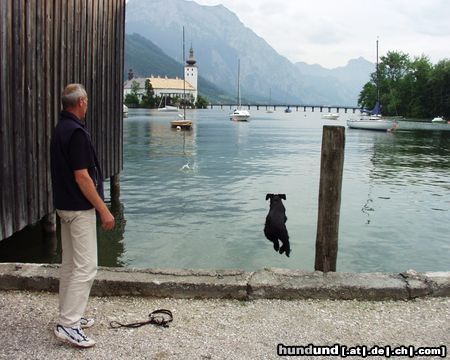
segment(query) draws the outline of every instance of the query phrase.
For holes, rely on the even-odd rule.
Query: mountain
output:
[[[138,34],[125,34],[124,64],[124,76],[127,77],[129,69],[132,69],[135,77],[149,77],[152,75],[168,76],[174,78],[183,76],[183,69],[184,65],[170,57],[151,41]],[[235,95],[227,92],[211,83],[202,76],[199,75],[198,84],[200,95],[204,96],[211,102],[234,102]]]
[[[328,69],[316,64],[311,65],[303,62],[299,62],[295,64],[300,72],[305,76],[307,76],[326,79],[326,81],[333,81],[338,82],[343,85],[343,91],[346,91],[346,96],[352,99],[353,103],[357,103],[357,98],[365,83],[367,83],[370,79],[370,74],[375,71],[375,64],[370,62],[360,56],[359,58],[350,60],[346,66],[334,68],[335,69]]]
[[[319,76],[302,71],[298,66],[276,52],[269,44],[241,22],[236,15],[223,6],[202,6],[192,1],[178,0],[130,0],[127,4],[125,29],[127,33],[137,33],[150,40],[167,54],[181,63],[182,28],[184,24],[188,47],[192,43],[200,75],[213,84],[231,94],[236,93],[237,79],[237,63],[239,58],[241,65],[241,89],[242,97],[255,102],[263,102],[268,100],[269,90],[271,90],[272,101],[280,103],[315,104],[355,105],[361,87],[355,92],[354,87],[338,76]]]

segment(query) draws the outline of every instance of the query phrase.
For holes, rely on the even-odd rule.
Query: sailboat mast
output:
[[[380,101],[380,97],[379,80],[379,63],[378,46],[378,40],[377,38],[376,45],[376,78],[377,96],[377,102],[379,105]]]
[[[183,118],[185,121],[186,117],[186,90],[185,75],[186,71],[184,67],[183,68]],[[185,61],[185,30],[183,25],[183,65]]]
[[[238,104],[239,109],[241,105],[240,92],[240,59],[238,59],[238,100],[237,98]]]

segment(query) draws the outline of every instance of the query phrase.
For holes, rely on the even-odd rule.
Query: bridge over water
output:
[[[352,113],[361,112],[361,107],[349,106],[327,105],[320,105],[286,104],[242,104],[241,107],[243,108],[260,110],[260,108],[266,110],[272,110],[276,112],[277,108],[285,110],[284,109],[288,108],[296,111],[302,110],[306,112],[308,108],[313,112],[316,110],[320,112],[326,111],[327,112],[338,112],[344,111],[344,113],[348,113],[350,110]],[[236,107],[236,104],[220,104],[216,103],[209,105],[211,109],[218,108],[222,109],[226,108],[233,109]]]

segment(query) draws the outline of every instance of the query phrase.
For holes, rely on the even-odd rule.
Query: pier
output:
[[[260,110],[271,110],[276,111],[278,107],[278,109],[283,110],[287,108],[297,111],[302,111],[306,112],[309,108],[313,112],[317,111],[322,112],[330,112],[335,111],[338,113],[342,112],[347,113],[350,111],[353,113],[361,113],[362,108],[355,106],[331,105],[322,105],[288,104],[242,104],[241,107],[249,110],[253,109]],[[228,109],[232,110],[238,105],[234,104],[228,104],[212,103],[209,105],[210,109],[218,108],[223,109]]]

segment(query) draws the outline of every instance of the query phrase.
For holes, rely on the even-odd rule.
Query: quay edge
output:
[[[232,299],[242,300],[271,299],[293,300],[302,299],[365,300],[375,301],[384,300],[409,300],[421,297],[450,297],[450,272],[429,272],[421,273],[411,270],[399,274],[393,273],[354,273],[332,272],[327,273],[273,268],[266,268],[252,273],[241,270],[198,270],[114,268],[100,267],[92,288],[91,296],[139,296],[159,298]],[[24,290],[57,292],[59,280],[59,265],[15,263],[0,263],[0,290]]]

